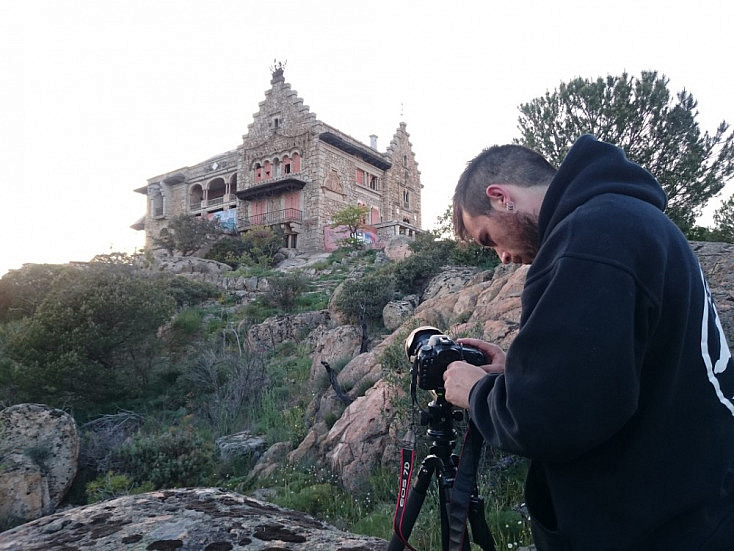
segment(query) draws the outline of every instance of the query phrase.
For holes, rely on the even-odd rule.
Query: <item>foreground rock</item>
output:
[[[318,551],[363,551],[382,550],[387,546],[384,540],[348,534],[305,514],[284,509],[234,493],[213,489],[176,489],[123,497],[50,515],[0,534],[0,551],[134,551],[150,550],[167,551],[224,551],[245,549],[249,551],[278,549]]]
[[[0,519],[6,519],[14,522],[31,520],[53,512],[65,496],[77,472],[79,449],[79,437],[76,425],[72,417],[63,411],[38,404],[20,404],[0,410]]]

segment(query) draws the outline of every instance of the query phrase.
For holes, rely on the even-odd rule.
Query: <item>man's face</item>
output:
[[[524,212],[504,212],[493,210],[489,215],[485,214],[474,216],[464,212],[462,216],[465,227],[469,235],[480,245],[493,248],[503,264],[515,263],[522,264],[530,264],[536,256],[539,247],[538,224],[537,216]]]

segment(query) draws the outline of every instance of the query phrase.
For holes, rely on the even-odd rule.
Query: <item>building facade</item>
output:
[[[284,235],[284,246],[305,251],[330,250],[339,234],[331,224],[332,215],[350,205],[361,205],[367,208],[365,240],[383,242],[395,235],[415,236],[421,229],[421,191],[420,174],[405,123],[401,122],[385,152],[378,152],[375,135],[370,137],[371,143],[367,145],[318,120],[284,78],[282,65],[273,69],[271,85],[253,118],[240,146],[195,165],[178,169],[148,179],[146,186],[135,190],[147,196],[147,213],[131,227],[146,231],[146,246],[150,247],[172,217],[184,213],[197,217],[218,218],[224,226],[240,234],[256,227],[280,228]]]

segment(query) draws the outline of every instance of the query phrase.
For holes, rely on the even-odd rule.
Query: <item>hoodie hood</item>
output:
[[[667,202],[667,197],[657,180],[646,170],[629,160],[622,149],[601,141],[590,135],[584,135],[577,140],[566,156],[548,189],[539,214],[539,234],[541,243],[552,229],[578,207],[596,195],[611,194],[626,195],[649,203],[663,211]]]

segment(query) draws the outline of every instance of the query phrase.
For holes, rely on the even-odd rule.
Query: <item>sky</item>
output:
[[[698,101],[700,129],[713,132],[721,121],[734,122],[732,55],[734,51],[734,1],[702,0],[693,3],[656,0],[622,0],[600,3],[583,0],[456,0],[448,3],[435,0],[124,0],[17,0],[0,3],[0,107],[0,165],[4,173],[0,183],[0,275],[29,263],[61,263],[90,260],[95,254],[141,250],[145,235],[129,227],[146,212],[146,196],[132,191],[145,185],[150,177],[199,162],[238,147],[270,85],[270,69],[276,59],[285,63],[285,79],[318,119],[369,145],[371,133],[378,136],[377,148],[384,152],[401,121],[406,123],[423,182],[423,227],[429,229],[448,206],[455,182],[468,161],[489,145],[509,143],[518,136],[518,107],[576,77],[593,78],[655,70],[669,78],[672,93],[686,88]],[[730,183],[723,197],[734,191]]]

